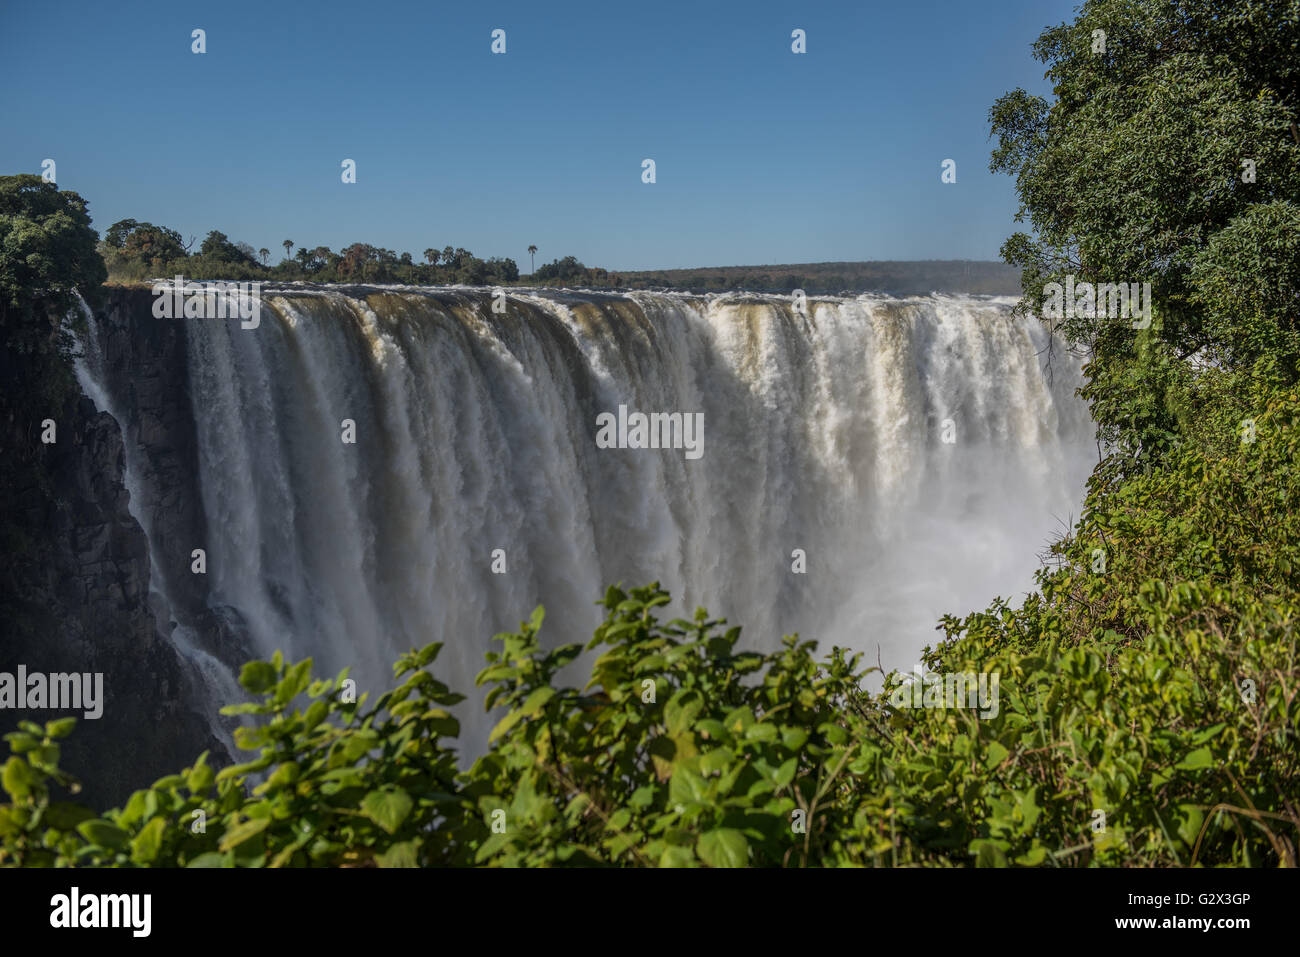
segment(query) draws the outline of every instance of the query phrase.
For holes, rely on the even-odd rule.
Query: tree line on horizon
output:
[[[218,230],[211,230],[195,252],[176,230],[128,218],[110,225],[98,247],[112,281],[134,281],[180,274],[192,279],[264,280],[421,285],[538,285],[715,293],[742,291],[788,294],[799,288],[809,294],[879,292],[900,295],[922,295],[936,291],[1010,296],[1018,290],[1019,272],[1001,263],[970,261],[878,261],[617,271],[587,266],[572,255],[553,260],[522,277],[514,260],[506,258],[481,259],[462,247],[426,248],[419,262],[411,254],[357,242],[336,252],[325,246],[300,245],[286,238],[281,244],[285,256],[272,265],[272,250],[234,241]],[[530,244],[530,257],[538,249]]]
[[[284,258],[278,263],[270,264],[270,250],[231,240],[223,231],[211,230],[194,253],[176,230],[127,218],[108,227],[98,247],[111,280],[140,280],[179,273],[193,279],[273,280],[289,281],[483,285],[513,283],[519,279],[519,270],[513,259],[494,257],[485,260],[460,247],[428,248],[423,253],[424,262],[416,262],[411,253],[356,242],[336,252],[326,246],[300,245],[289,239],[283,240]]]

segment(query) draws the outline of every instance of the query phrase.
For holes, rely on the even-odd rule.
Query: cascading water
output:
[[[207,699],[199,705],[210,714],[210,729],[232,754],[236,751],[230,729],[216,719],[220,706],[241,700],[244,693],[231,669],[203,647],[193,627],[186,622],[177,622],[168,634],[181,658],[193,670],[197,687],[205,689]],[[84,331],[79,333],[73,315],[64,329],[71,334],[78,347],[73,360],[74,373],[82,391],[94,404],[98,411],[111,413],[120,425],[129,418],[120,403],[115,401],[108,388],[108,371],[103,352],[103,330],[98,328],[96,315],[82,297],[77,293],[77,309]],[[149,544],[151,559],[158,554],[157,535],[148,512],[137,506],[145,497],[140,484],[140,457],[148,451],[129,441],[124,441],[124,472],[122,479],[129,496],[131,514],[139,522]],[[164,577],[155,573],[150,575],[150,604],[156,616],[164,622],[172,621],[171,611],[174,603],[164,583]]]
[[[236,609],[253,651],[315,657],[319,674],[350,666],[362,689],[386,688],[396,654],[435,639],[446,643],[436,670],[455,689],[470,693],[491,636],[546,605],[548,642],[585,640],[600,616],[593,604],[608,583],[659,581],[672,592],[678,614],[702,605],[742,626],[748,646],[772,648],[787,631],[880,656],[885,668],[909,669],[942,613],[970,610],[1029,586],[1036,553],[1079,506],[1094,428],[1079,398],[1077,364],[1042,371],[1048,336],[1036,321],[1012,316],[1009,299],[865,297],[812,299],[803,313],[779,297],[510,291],[499,314],[488,290],[289,286],[263,289],[260,324],[247,330],[236,320],[184,320],[206,539],[209,605]],[[599,448],[597,415],[628,411],[703,413],[703,454],[693,460],[679,448]],[[490,724],[477,708],[464,711],[466,748],[481,748]],[[355,443],[344,442],[345,419],[354,424]]]

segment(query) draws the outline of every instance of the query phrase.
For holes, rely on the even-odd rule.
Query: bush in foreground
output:
[[[1289,601],[1242,598],[1225,587],[1151,582],[1136,598],[1149,633],[1120,647],[1066,646],[1056,635],[1027,650],[1006,637],[1020,613],[1000,606],[949,627],[950,640],[925,656],[930,668],[998,674],[997,707],[904,707],[911,695],[892,674],[879,695],[858,689],[867,672],[840,649],[818,661],[812,643],[790,638],[770,655],[737,650],[739,631],[698,612],[694,620],[659,621],[654,612],[670,598],[656,586],[605,595],[606,618],[588,647],[601,650],[587,690],[557,686],[554,674],[582,650],[576,644],[545,651],[538,643],[541,611],[502,642],[479,677],[488,705],[505,709],[486,754],[458,773],[452,746],[459,727],[446,708],[462,699],[431,674],[439,644],[405,655],[394,668],[400,684],[374,701],[341,702],[338,679],[312,681],[309,662],[254,662],[243,668],[241,683],[260,700],[228,709],[255,717],[237,739],[256,759],[215,773],[203,760],[134,794],[124,807],[102,815],[52,796],[70,781],[58,770],[59,740],[72,731],[72,718],[12,733],[2,781],[10,802],[0,807],[0,864],[31,866],[286,866],[589,865],[686,866],[1295,864],[1297,770],[1294,605]],[[1237,616],[1232,635],[1200,623]]]

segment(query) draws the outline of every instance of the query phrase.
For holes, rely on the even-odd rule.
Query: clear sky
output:
[[[998,95],[1017,86],[1048,92],[1029,46],[1045,26],[1071,19],[1074,3],[1055,0],[904,0],[900,2],[624,2],[246,2],[0,1],[0,173],[39,172],[44,158],[56,160],[58,184],[87,198],[98,230],[129,216],[202,237],[211,228],[282,256],[281,241],[338,248],[357,241],[420,255],[425,247],[464,246],[481,257],[510,256],[527,272],[529,243],[539,246],[538,263],[571,254],[588,264],[623,269],[880,259],[995,259],[1017,208],[1010,178],[989,174],[988,108]],[[506,54],[490,52],[494,28],[506,30]],[[941,162],[957,162],[957,183],[941,183]],[[343,159],[357,162],[357,183],[341,182]],[[641,183],[644,158],[655,159],[657,183]],[[206,54],[190,52],[195,28],[206,30]],[[806,30],[807,53],[790,51],[795,28]]]

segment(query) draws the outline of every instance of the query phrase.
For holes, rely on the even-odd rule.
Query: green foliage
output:
[[[176,231],[150,223],[127,219],[112,224],[106,232],[100,250],[110,275],[120,278],[141,279],[165,274],[169,264],[187,256],[181,235]]]
[[[787,638],[781,651],[766,655],[736,649],[740,631],[698,610],[693,620],[659,621],[653,612],[670,598],[655,585],[625,593],[611,586],[603,601],[607,616],[587,648],[600,651],[586,689],[555,688],[553,674],[583,650],[575,644],[544,652],[537,644],[540,612],[516,634],[502,636],[504,651],[491,654],[478,683],[492,685],[486,703],[509,708],[492,734],[493,748],[466,774],[466,793],[474,797],[485,822],[503,809],[504,831],[486,834],[475,861],[525,866],[599,863],[672,866],[733,866],[807,861],[819,853],[833,825],[829,808],[807,834],[792,830],[795,809],[819,814],[848,758],[849,739],[839,717],[857,692],[853,666],[839,651],[821,665],[813,657],[814,644]]]
[[[443,859],[459,827],[438,828],[444,817],[455,821],[459,815],[454,752],[439,740],[456,736],[459,728],[445,707],[461,700],[423,668],[437,656],[438,644],[399,659],[394,674],[403,681],[368,708],[365,697],[351,703],[338,693],[347,671],[332,680],[311,680],[311,659],[290,666],[278,655],[270,662],[251,662],[241,673],[241,685],[259,700],[226,708],[226,713],[253,715],[256,723],[239,728],[238,746],[257,753],[255,759],[214,773],[202,754],[193,765],[134,794],[123,808],[98,817],[90,810],[52,800],[52,785],[70,783],[57,768],[57,738],[70,727],[25,728],[26,735],[8,735],[14,755],[5,766],[3,783],[11,803],[0,807],[0,863],[24,866],[401,866]]]
[[[59,459],[61,448],[38,441],[42,421],[53,417],[63,430],[74,419],[79,392],[69,358],[73,341],[63,325],[80,292],[93,304],[105,276],[103,264],[95,252],[96,234],[92,228],[86,202],[76,193],[62,190],[34,175],[0,176],[0,377],[4,378],[0,398],[0,485],[8,503],[0,520],[0,547],[5,557],[0,570],[0,621],[4,622],[4,641],[9,654],[46,642],[47,612],[31,596],[52,573],[48,566],[42,567],[38,558],[48,546],[51,510],[57,506],[53,490],[56,483],[51,464]]]
[[[69,294],[73,288],[98,286],[105,278],[102,265],[94,251],[96,235],[91,228],[85,201],[76,192],[64,191],[34,175],[0,176],[0,294],[7,306],[17,306],[30,297],[49,298],[65,308],[70,304]]]
[[[1169,366],[1194,356],[1227,370],[1248,366],[1266,354],[1281,360],[1279,370],[1294,381],[1297,341],[1294,327],[1300,260],[1295,209],[1300,200],[1300,136],[1293,111],[1300,93],[1297,51],[1300,8],[1287,0],[1249,0],[1239,3],[1148,0],[1088,0],[1075,21],[1046,30],[1034,46],[1053,85],[1053,102],[1016,90],[998,100],[989,114],[997,144],[990,168],[1014,175],[1022,206],[1018,217],[1032,220],[1035,235],[1016,233],[1002,249],[1007,262],[1021,267],[1026,308],[1038,309],[1046,283],[1073,273],[1077,282],[1151,282],[1157,320],[1148,334],[1137,335],[1129,321],[1083,315],[1063,318],[1057,331],[1089,351],[1092,363],[1086,390],[1104,438],[1137,456],[1157,459],[1170,449],[1177,393],[1138,385],[1152,371],[1169,385]],[[1099,30],[1104,32],[1104,51],[1097,46]]]
[[[425,250],[426,264],[416,264],[410,255],[357,242],[336,253],[326,247],[300,247],[291,259],[287,254],[294,244],[285,242],[286,259],[274,267],[257,262],[264,250],[256,251],[246,244],[233,242],[223,232],[211,230],[193,255],[174,230],[128,219],[111,225],[99,249],[112,280],[137,281],[180,274],[189,279],[310,281],[347,283],[464,284],[476,285],[514,283],[520,276],[514,260],[494,257],[483,261],[465,249]]]
[[[1206,350],[1209,358],[1226,367],[1240,367],[1271,356],[1285,368],[1295,368],[1300,359],[1300,205],[1282,199],[1271,203],[1252,205],[1211,238],[1192,265],[1193,302],[1201,312],[1206,339],[1212,346]]]
[[[571,282],[585,278],[587,274],[587,268],[573,256],[567,256],[562,259],[556,260],[537,269],[531,278],[539,282],[554,280]]]
[[[113,281],[138,281],[181,274],[191,279],[311,281],[327,283],[511,285],[646,289],[664,288],[698,292],[738,290],[787,293],[799,287],[809,293],[833,294],[848,290],[889,292],[900,295],[923,295],[934,291],[1005,295],[1016,289],[1016,273],[1003,264],[977,262],[855,262],[621,272],[586,266],[571,255],[544,265],[522,280],[515,260],[497,257],[481,259],[462,247],[425,248],[418,263],[410,254],[356,242],[335,253],[327,247],[299,248],[274,267],[257,262],[260,255],[270,251],[232,242],[223,233],[212,231],[196,253],[189,255],[180,235],[171,229],[129,219],[111,225],[99,249]]]
[[[340,701],[342,680],[312,681],[309,662],[253,662],[240,680],[260,700],[226,709],[257,718],[236,740],[258,757],[214,775],[203,758],[102,816],[52,797],[53,785],[70,783],[58,769],[57,741],[71,726],[28,726],[8,738],[13,754],[2,772],[9,803],[0,807],[0,864],[76,866],[536,866],[1151,865],[1295,863],[1297,766],[1296,605],[1292,599],[1250,597],[1216,584],[1152,581],[1132,596],[1133,615],[1146,628],[1142,636],[1066,648],[1063,615],[1050,596],[945,622],[949,640],[925,659],[941,671],[993,672],[1001,676],[996,709],[897,707],[895,675],[877,695],[859,687],[869,673],[839,649],[817,661],[813,644],[790,637],[770,655],[740,650],[739,630],[698,610],[693,620],[656,618],[670,597],[657,586],[605,594],[606,617],[587,649],[597,653],[586,688],[561,687],[555,676],[584,651],[579,645],[540,647],[541,609],[488,656],[486,705],[501,713],[487,752],[461,773],[445,740],[458,733],[447,707],[461,700],[425,669],[438,655],[437,643],[402,657],[394,671],[401,683],[370,708]],[[1097,810],[1105,813],[1105,832],[1093,832]]]
[[[96,234],[91,227],[86,202],[75,192],[58,190],[56,186],[28,173],[14,176],[0,176],[0,324],[4,348],[18,354],[53,354],[63,346],[56,336],[57,322],[73,306],[75,289],[93,297],[107,276],[102,262],[95,251]]]
[[[216,230],[211,230],[201,245],[198,255],[212,262],[257,266],[255,257],[243,251],[223,233]]]

